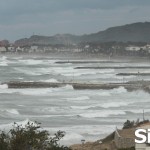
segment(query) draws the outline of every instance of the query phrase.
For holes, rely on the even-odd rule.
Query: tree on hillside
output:
[[[67,147],[59,145],[59,143],[58,142],[64,137],[65,133],[61,131],[58,131],[55,135],[51,136],[50,135],[48,131],[40,129],[40,126],[41,125],[28,122],[24,127],[15,123],[14,122],[14,127],[7,133],[3,131],[0,134],[0,150],[71,150]]]
[[[134,123],[135,125],[134,121],[127,120],[124,124],[123,127],[123,129],[126,129],[134,127]]]

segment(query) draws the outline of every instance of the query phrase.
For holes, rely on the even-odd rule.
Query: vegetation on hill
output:
[[[139,121],[139,119],[136,120],[138,121],[133,121],[127,120],[123,125],[123,129],[127,129],[137,127],[146,123],[149,123],[150,121],[148,120]]]
[[[7,133],[3,131],[1,131],[0,136],[0,150],[70,150],[68,147],[62,146],[59,144],[60,139],[61,139],[64,137],[65,133],[61,131],[58,131],[55,135],[51,136],[48,131],[44,130],[41,130],[40,125],[41,124],[36,123],[36,124],[28,122],[25,126],[19,125],[15,123],[14,122],[14,127]]]

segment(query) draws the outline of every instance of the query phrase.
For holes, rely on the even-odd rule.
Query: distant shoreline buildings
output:
[[[95,43],[97,42],[89,43],[71,44],[69,45],[58,44],[52,45],[34,45],[36,44],[30,45],[26,45],[20,46],[13,44],[11,44],[7,41],[0,41],[0,53],[57,53],[61,52],[74,53],[95,53],[104,54],[112,56],[118,55],[133,56],[150,56],[150,45],[149,43],[139,42],[129,42],[125,43],[121,42],[113,42]]]
[[[138,23],[134,23],[121,26],[112,27],[105,30],[104,31],[100,31],[96,33],[80,35],[64,34],[58,34],[53,36],[49,36],[33,35],[31,37],[27,38],[23,38],[18,40],[11,44],[8,40],[4,40],[0,41],[0,53],[57,53],[61,52],[74,53],[92,53],[105,54],[111,57],[112,56],[118,55],[127,56],[149,56],[150,54],[150,22],[136,22]]]

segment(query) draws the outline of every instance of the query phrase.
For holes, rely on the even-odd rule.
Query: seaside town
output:
[[[58,53],[62,52],[75,53],[98,53],[110,55],[110,56],[115,55],[137,56],[150,56],[150,43],[142,42],[125,42],[127,43],[119,42],[113,42],[95,43],[89,43],[69,44],[68,45],[62,44],[48,45],[30,44],[21,44],[21,47],[19,44],[13,43],[8,43],[10,42],[6,40],[2,40],[1,42],[0,40],[0,53],[17,53],[15,54],[24,53]]]
[[[122,42],[119,42],[121,35],[117,41],[113,40],[113,33],[110,41],[100,41],[96,34],[95,39],[91,33],[92,38],[89,38],[90,35],[78,37],[71,35],[57,35],[48,37],[44,36],[34,35],[28,38],[23,38],[12,43],[7,40],[0,40],[0,48],[1,60],[0,64],[2,71],[0,72],[1,76],[0,91],[9,102],[12,103],[11,93],[14,98],[19,97],[24,100],[17,99],[17,104],[13,109],[7,108],[1,113],[3,114],[2,120],[9,119],[13,116],[13,120],[19,121],[24,116],[30,119],[17,126],[17,130],[9,126],[10,131],[13,136],[14,132],[16,138],[19,132],[23,138],[21,145],[27,142],[24,150],[29,150],[34,146],[34,142],[30,145],[26,136],[30,136],[30,139],[34,139],[39,136],[38,140],[36,144],[37,148],[32,150],[40,149],[45,150],[53,150],[57,148],[57,150],[149,150],[149,143],[147,141],[139,144],[135,143],[135,131],[141,128],[147,131],[150,127],[148,106],[149,105],[150,83],[149,77],[150,75],[149,69],[150,45],[149,39],[145,39],[139,40],[140,35],[136,41],[133,36],[131,40],[127,41],[130,35],[124,41],[124,35]],[[62,129],[62,132],[56,132],[54,137],[49,136],[49,131],[39,131],[40,126],[32,126],[36,123],[32,123],[34,114],[40,114],[39,120],[49,126],[52,123],[50,119],[44,118],[52,114],[55,119],[53,128],[59,125],[58,129]],[[12,142],[16,142],[14,147],[20,147],[20,138],[14,140],[7,132],[0,133],[0,145],[4,148],[1,150],[21,150],[9,148]],[[127,30],[131,27],[139,26],[140,30],[143,31],[141,25],[148,26],[150,30],[150,23],[136,23],[127,26]],[[29,106],[23,111],[19,108],[26,106],[26,95],[29,99]],[[58,142],[69,136],[65,144],[60,145]],[[141,109],[146,109],[145,116],[143,111],[143,120],[141,121]],[[74,126],[73,118],[79,127],[82,125],[81,131],[78,131],[78,126]],[[85,121],[88,128],[90,124],[90,129],[84,129]],[[121,29],[126,32],[126,25]],[[146,99],[147,100],[139,105],[139,102]],[[140,117],[134,122],[131,119]],[[110,30],[109,29],[105,31],[106,36]],[[100,129],[104,125],[105,132]],[[110,132],[106,130],[110,124]],[[43,140],[43,145],[40,144],[39,140]],[[34,135],[29,135],[33,129]],[[41,149],[41,146],[48,147],[45,149]],[[57,124],[57,121],[61,121],[61,124]],[[22,128],[22,124],[25,124],[25,128]],[[47,102],[42,102],[44,98]],[[111,32],[115,29],[112,27]],[[32,57],[35,53],[36,57]],[[87,133],[92,129],[91,133]],[[45,137],[41,136],[41,132]],[[31,104],[33,100],[34,105]],[[30,110],[27,108],[31,106]],[[42,55],[45,57],[40,58]],[[8,115],[9,111],[11,115]],[[127,118],[127,121],[123,123]],[[75,135],[77,136],[77,142]],[[12,74],[14,75],[12,79]],[[62,103],[58,101],[63,101]],[[92,140],[95,136],[96,138]],[[3,105],[3,96],[2,103]]]

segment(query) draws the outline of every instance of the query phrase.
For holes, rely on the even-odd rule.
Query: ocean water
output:
[[[134,62],[106,63],[85,63],[71,64],[73,63],[59,64],[55,62],[62,60],[57,57],[57,59],[48,57],[43,58],[37,57],[32,58],[16,56],[0,56],[0,129],[6,128],[12,124],[10,123],[16,122],[24,124],[28,120],[41,122],[43,127],[53,133],[59,130],[65,131],[66,135],[61,143],[69,145],[77,143],[81,143],[81,139],[85,139],[87,141],[94,141],[99,139],[114,131],[116,127],[121,128],[123,123],[128,119],[135,120],[138,118],[142,119],[143,108],[145,112],[145,118],[149,119],[150,114],[150,110],[149,106],[150,102],[150,95],[141,90],[137,91],[129,92],[122,87],[110,90],[74,90],[72,86],[68,85],[66,87],[58,88],[21,89],[8,89],[7,84],[3,84],[1,83],[12,81],[27,81],[34,82],[32,81],[53,82],[61,82],[65,81],[72,82],[99,83],[135,81],[136,80],[149,80],[150,76],[128,76],[124,77],[115,75],[118,73],[129,72],[150,72],[150,69],[92,69],[94,70],[86,69],[74,69],[77,67],[83,67],[114,66],[149,66],[150,62]]]

